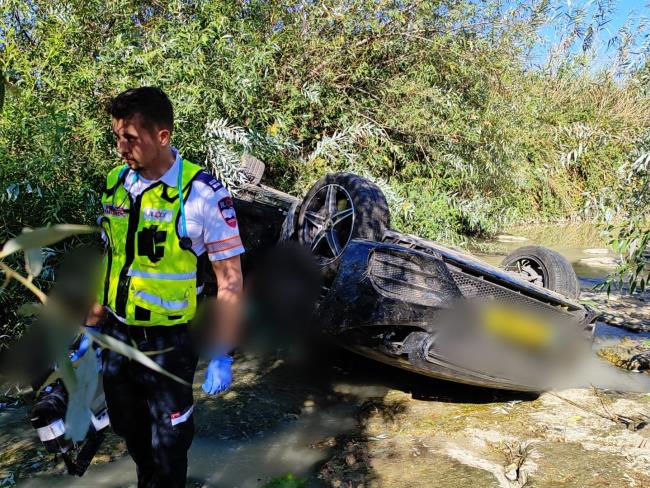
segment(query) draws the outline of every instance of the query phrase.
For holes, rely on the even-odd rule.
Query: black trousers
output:
[[[102,331],[145,352],[160,351],[148,357],[164,369],[185,380],[189,385],[182,384],[137,362],[109,349],[103,350],[103,381],[109,417],[114,431],[125,439],[128,450],[137,466],[138,487],[185,487],[187,472],[187,452],[191,444],[194,432],[192,383],[197,363],[197,358],[188,325],[144,327],[124,325],[110,315],[102,326]]]

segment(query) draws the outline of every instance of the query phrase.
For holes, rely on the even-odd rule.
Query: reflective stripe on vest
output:
[[[103,215],[99,221],[106,235],[107,251],[104,260],[103,284],[98,291],[98,302],[109,307],[129,325],[172,325],[189,322],[196,313],[196,289],[197,256],[190,250],[180,249],[177,227],[180,206],[177,187],[168,186],[159,180],[134,199],[123,186],[127,172],[123,166],[115,168],[107,175],[106,184],[102,197]],[[192,182],[202,167],[184,160],[182,167],[183,199],[187,202]]]
[[[188,300],[184,300],[176,301],[166,300],[161,297],[157,296],[141,290],[136,290],[134,293],[135,296],[153,304],[167,309],[172,311],[176,311],[186,309],[189,303]]]
[[[182,273],[165,273],[151,272],[129,269],[127,273],[128,276],[133,276],[145,278],[153,278],[171,280],[185,280],[192,279],[196,277],[196,272]]]

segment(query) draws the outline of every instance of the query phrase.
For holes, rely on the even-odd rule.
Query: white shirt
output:
[[[210,261],[216,261],[225,259],[244,253],[244,248],[240,238],[237,221],[230,193],[218,180],[204,170],[194,179],[188,198],[184,206],[187,234],[192,239],[192,248],[195,254],[199,256],[207,251]],[[147,180],[132,170],[128,169],[124,183],[125,188],[134,199],[152,184],[161,181],[167,185],[176,188],[179,168],[182,159],[177,149],[171,147],[176,159],[172,166],[157,180]],[[181,219],[179,219],[178,226],[179,235],[183,235]]]

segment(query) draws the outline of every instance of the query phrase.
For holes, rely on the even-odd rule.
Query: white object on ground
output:
[[[614,268],[618,266],[619,262],[616,258],[610,257],[599,257],[595,258],[584,258],[580,259],[580,263],[588,266],[597,267],[610,268]]]
[[[526,241],[529,239],[528,238],[521,236],[507,235],[503,234],[501,235],[497,235],[496,237],[497,241],[504,242],[521,242]]]
[[[587,254],[598,255],[607,255],[610,251],[606,248],[586,248],[588,249],[583,249],[583,253]]]

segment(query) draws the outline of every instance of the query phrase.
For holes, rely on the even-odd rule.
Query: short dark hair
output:
[[[168,96],[158,87],[147,86],[129,89],[119,94],[110,101],[107,107],[108,112],[114,119],[127,119],[139,113],[142,117],[145,125],[150,128],[161,127],[172,130],[174,121],[173,108]]]

